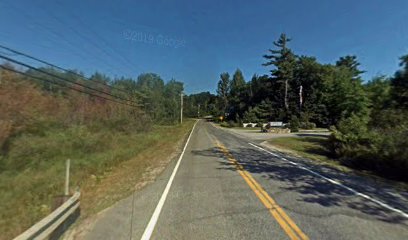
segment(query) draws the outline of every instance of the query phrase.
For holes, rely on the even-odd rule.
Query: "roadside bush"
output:
[[[308,130],[316,128],[316,124],[311,122],[301,122],[300,124],[300,128],[304,129],[308,129]]]
[[[240,125],[240,124],[231,120],[227,122],[221,122],[220,126],[230,128],[235,127],[239,127]]]
[[[230,127],[240,127],[240,124],[237,122],[230,120],[232,121],[228,121],[229,128]]]
[[[298,116],[292,116],[290,121],[289,125],[291,132],[298,132],[299,130],[300,123],[298,118],[296,117]]]
[[[338,125],[334,130],[330,138],[330,146],[332,153],[340,159],[344,164],[355,168],[362,169],[371,170],[388,177],[408,180],[406,173],[408,170],[408,154],[406,150],[408,147],[408,123],[400,122],[399,126],[395,126],[391,128],[389,126],[382,128],[372,129],[368,128],[368,121],[353,114],[351,117],[341,120]],[[388,117],[392,118],[392,114]]]
[[[220,125],[221,127],[225,127],[229,128],[230,126],[228,122],[221,122]]]

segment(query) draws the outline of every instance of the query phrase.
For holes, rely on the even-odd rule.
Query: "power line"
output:
[[[85,85],[77,82],[74,82],[65,78],[61,77],[43,70],[37,68],[24,63],[10,58],[2,55],[0,53],[0,58],[4,59],[11,62],[15,63],[22,66],[26,67],[35,71],[43,73],[69,83],[78,85],[91,90],[107,95],[124,101],[128,101],[136,104],[139,105],[139,104],[133,101],[105,92]]]
[[[85,60],[88,56],[83,54],[84,50],[85,51],[90,55],[92,56],[92,60],[96,59],[96,58],[100,60],[100,63],[103,63],[109,70],[107,70],[112,76],[116,76],[111,70],[116,71],[114,70],[118,70],[118,68],[114,66],[109,62],[105,60],[107,58],[102,58],[97,55],[93,55],[93,54],[89,49],[85,47],[86,48],[80,49],[83,51],[77,51],[78,48],[79,47],[67,40],[66,36],[63,35],[51,28],[37,21],[37,19],[32,16],[28,14],[27,14],[25,10],[11,3],[8,5],[13,8],[18,12],[23,15],[27,18],[31,19],[31,22],[35,23],[37,27],[38,26],[47,31],[51,33],[56,37],[60,39],[71,47],[73,51],[74,51],[78,52],[77,56],[81,55]],[[105,50],[97,46],[95,42],[88,41],[88,42],[92,43],[93,48],[94,47],[102,53],[107,54]],[[45,12],[45,14],[50,15],[46,11],[39,6],[35,6],[39,9]],[[78,33],[78,32],[74,32],[76,35],[87,41],[82,35],[81,37]],[[123,70],[127,70],[126,68],[122,67],[122,65],[118,66]],[[58,18],[57,22],[58,21],[62,24],[63,24]],[[107,55],[108,58],[111,58],[111,55]],[[54,38],[52,40],[55,42]],[[66,27],[65,24],[64,27]]]
[[[59,18],[54,15],[53,12],[44,7],[37,7],[40,9],[45,13],[65,27],[69,28],[72,32],[81,38],[85,41],[92,43],[92,45],[98,49],[102,52],[107,56],[111,58],[112,58],[111,54],[104,48],[99,45],[98,42],[93,41],[85,35],[84,35],[75,28],[65,23]],[[118,55],[124,64],[129,64],[128,66],[131,66],[132,69],[134,67],[130,65],[131,64],[127,62],[122,55]],[[125,71],[126,69],[122,67]]]
[[[46,25],[41,24],[37,21],[38,20],[25,12],[25,11],[18,7],[12,4],[8,5],[13,8],[21,14],[31,19],[31,21],[37,25],[38,26],[48,31],[53,34],[64,42],[71,46],[73,50],[79,49],[78,48],[78,46],[76,46],[66,39],[66,37],[59,33],[55,31],[51,28]],[[98,58],[101,62],[102,63],[112,70],[116,70],[116,68],[108,62],[98,56],[94,56],[94,58]],[[84,48],[83,51],[85,51],[92,55],[88,48]],[[80,51],[81,55],[84,52]],[[86,58],[86,55],[83,55],[84,58]],[[111,71],[107,71],[109,72],[113,75]]]
[[[118,101],[114,99],[107,98],[99,95],[94,94],[74,88],[75,87],[68,86],[64,84],[49,80],[34,76],[31,75],[24,72],[19,71],[14,69],[8,68],[3,65],[0,65],[0,69],[1,68],[5,70],[20,74],[27,77],[45,82],[47,82],[53,84],[70,89],[81,93],[86,94],[91,96],[100,98],[120,104],[129,106],[134,107],[139,107],[138,105],[134,105],[123,102]]]
[[[133,69],[134,67],[131,63],[131,61],[125,56],[127,55],[122,54],[109,44],[109,42],[107,41],[95,31],[88,25],[87,30],[88,30],[98,38],[107,48],[111,49],[111,51],[121,58],[122,61],[129,66],[130,66],[130,69]],[[76,14],[73,12],[67,11],[66,13],[70,14],[72,17],[72,19],[75,19],[81,26],[85,27],[86,25],[87,24],[83,21],[82,21],[81,17]],[[61,5],[63,5],[63,3],[57,0],[56,1],[56,3],[58,3]],[[53,15],[51,16],[55,19],[56,18],[55,15]],[[60,22],[62,21],[58,19]]]
[[[127,91],[122,89],[111,86],[105,83],[99,82],[94,80],[90,78],[88,78],[71,70],[64,68],[40,59],[27,54],[21,52],[10,48],[0,44],[0,48],[4,49],[13,53],[17,55],[20,55],[39,62],[45,64],[63,71],[68,72],[82,78],[111,88],[117,90],[121,91],[125,93],[129,94],[131,93]]]
[[[68,44],[75,50],[79,48],[73,44],[69,41],[67,41],[66,37],[57,32],[45,25],[39,23],[36,18],[34,18],[26,13],[23,9],[17,7],[12,4],[9,5],[20,13],[31,19],[37,25],[50,32],[60,39]],[[96,42],[92,41],[88,36],[85,36],[79,32],[74,28],[68,25],[68,27],[71,31],[84,40],[89,42],[100,51],[105,54],[110,58],[113,58],[107,51]],[[131,63],[130,65],[130,60],[124,55],[122,55],[118,52],[112,47],[104,39],[99,36],[103,43],[117,55],[121,58],[122,62],[126,64],[132,68],[135,68]],[[67,27],[61,19],[57,18],[54,14],[43,7],[37,6],[39,10],[40,9],[57,21]],[[108,62],[98,56],[93,57],[99,59],[103,63],[111,69],[118,69]],[[111,86],[110,85],[95,81],[95,82],[99,83],[125,93],[130,94],[130,92],[120,88]],[[80,77],[85,78],[90,81],[94,81],[94,80],[85,77],[81,75]],[[84,25],[83,21],[78,20],[82,26]],[[54,65],[54,67],[58,68],[62,70],[67,71],[67,69],[62,69]],[[92,55],[86,47],[84,50]],[[128,70],[121,65],[119,68]],[[72,71],[68,71],[75,75],[78,74]],[[140,95],[139,91],[133,93]],[[75,19],[79,18],[76,14],[74,18]],[[80,52],[82,56],[84,52]],[[97,32],[91,31],[95,34]],[[115,74],[110,73],[114,76]],[[43,63],[46,64],[44,60]]]
[[[3,54],[9,56],[14,56],[19,55],[14,53],[9,53],[1,51],[0,50],[0,54]]]

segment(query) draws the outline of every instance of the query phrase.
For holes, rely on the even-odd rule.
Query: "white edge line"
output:
[[[278,155],[258,146],[254,144],[250,143],[247,143],[250,145],[256,148],[266,152],[274,156],[279,157],[283,160],[289,162],[290,164],[298,166],[298,167],[311,173],[322,178],[327,181],[331,183],[339,186],[361,197],[371,201],[383,207],[400,214],[406,218],[408,218],[408,213],[405,212],[399,209],[393,207],[383,202],[369,196],[365,194],[359,192],[337,181],[324,176],[308,168],[301,166],[296,163],[286,159],[286,158],[278,156]]]
[[[150,239],[155,227],[166,199],[173,181],[179,167],[181,160],[183,157],[186,149],[196,125],[199,121],[197,120],[192,129],[187,140],[182,152],[177,162],[166,186],[159,201],[149,222],[145,229],[145,230],[141,238],[141,240],[148,240]]]

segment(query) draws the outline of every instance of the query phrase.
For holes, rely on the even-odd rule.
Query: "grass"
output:
[[[251,130],[256,131],[254,130],[260,131],[261,128],[259,127],[233,127],[233,129],[244,130]]]
[[[331,153],[327,147],[328,141],[328,137],[320,136],[310,136],[306,137],[285,137],[275,138],[268,141],[268,143],[280,151],[296,155],[297,156],[307,158],[318,162],[323,163],[344,171],[349,171],[350,169],[344,166],[337,160],[331,157]]]
[[[67,158],[71,158],[71,183],[72,189],[77,186],[81,189],[81,215],[85,217],[105,208],[139,188],[147,181],[151,180],[161,171],[176,152],[186,135],[191,129],[194,121],[190,120],[181,125],[169,126],[154,126],[150,131],[129,133],[119,132],[108,129],[100,129],[96,131],[84,126],[77,126],[66,129],[50,129],[41,134],[24,134],[15,138],[10,144],[7,156],[1,155],[0,160],[1,165],[0,176],[0,239],[11,239],[51,212],[55,201],[55,197],[63,193],[65,162]]]
[[[387,179],[375,172],[366,170],[356,169],[349,166],[343,165],[342,161],[338,159],[333,158],[327,146],[328,144],[328,137],[318,136],[309,136],[307,137],[285,137],[275,138],[268,141],[269,145],[277,150],[283,152],[299,157],[303,157],[308,159],[313,160],[318,164],[321,164],[335,168],[341,171],[349,173],[352,172],[358,175],[365,177],[371,178],[376,180],[385,181],[390,181]],[[391,179],[390,183],[395,187],[401,191],[407,191],[408,187],[407,182],[395,181]]]
[[[326,128],[318,128],[308,129],[304,129],[300,128],[299,131],[300,132],[327,132],[330,131]]]

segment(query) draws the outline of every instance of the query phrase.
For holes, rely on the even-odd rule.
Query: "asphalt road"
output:
[[[308,160],[291,158],[260,148],[260,142],[217,128],[201,120],[195,127],[182,158],[174,160],[155,182],[100,214],[98,219],[81,238],[88,239],[139,239],[143,237],[154,239],[388,239],[408,239],[408,193],[397,189],[392,184],[376,181],[355,175],[348,175],[327,167],[315,165]],[[170,187],[168,179],[172,179]]]

